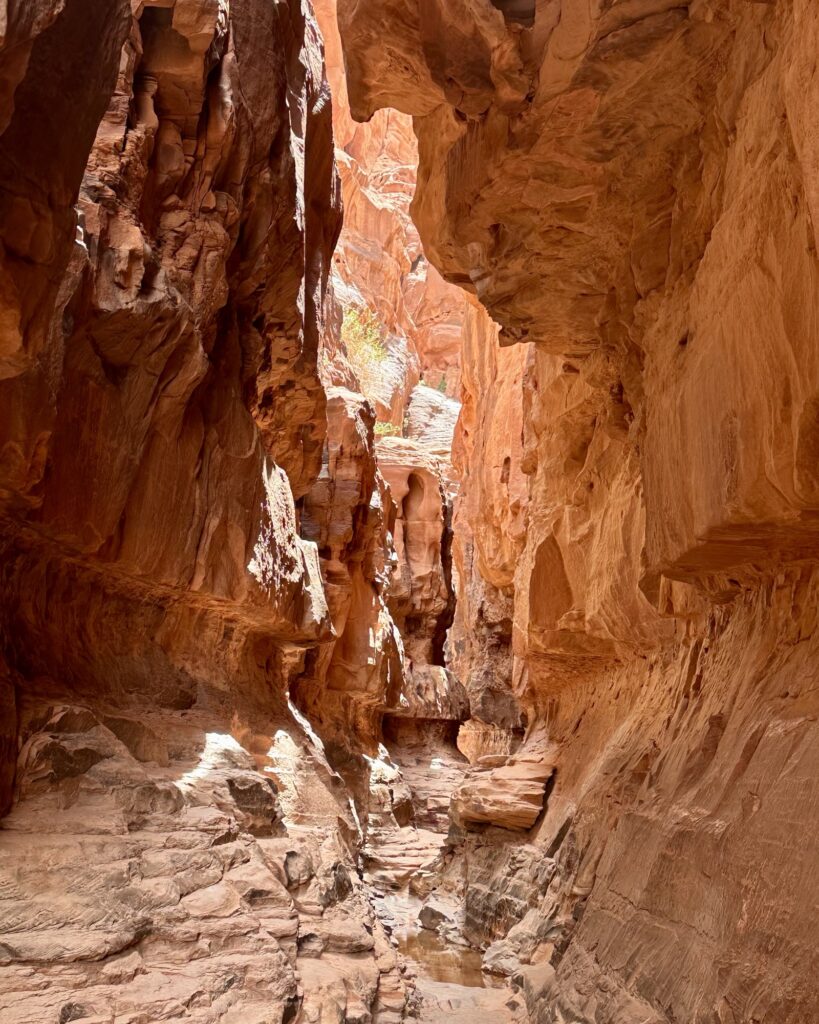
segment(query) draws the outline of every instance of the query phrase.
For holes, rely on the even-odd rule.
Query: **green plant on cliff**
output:
[[[383,327],[375,313],[366,307],[352,305],[345,308],[342,322],[341,337],[350,364],[357,376],[364,391],[367,395],[383,372],[383,365],[390,357],[383,341]]]
[[[401,436],[401,428],[396,424],[381,422],[377,422],[374,429],[376,437],[393,436]]]

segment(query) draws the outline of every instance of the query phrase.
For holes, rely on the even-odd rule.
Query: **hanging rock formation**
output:
[[[385,106],[413,115],[421,162],[412,212],[428,256],[447,279],[474,292],[502,328],[499,343],[480,333],[467,343],[465,412],[458,449],[465,471],[458,551],[460,602],[456,655],[478,719],[463,739],[472,757],[510,751],[515,729],[527,728],[518,757],[548,749],[554,768],[543,811],[528,834],[483,826],[466,833],[440,887],[460,898],[472,942],[491,943],[486,965],[516,977],[535,1022],[802,1024],[817,1017],[817,714],[817,340],[819,336],[818,10],[809,0],[757,3],[746,0],[565,0],[341,3],[339,13],[352,115],[364,121]]]

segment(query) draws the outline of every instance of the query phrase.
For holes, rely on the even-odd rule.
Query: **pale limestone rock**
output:
[[[461,405],[439,390],[419,384],[411,392],[407,414],[405,435],[421,444],[432,453],[448,463],[451,458],[453,438]]]

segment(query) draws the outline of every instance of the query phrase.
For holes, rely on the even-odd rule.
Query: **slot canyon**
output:
[[[0,1024],[819,1024],[819,3],[815,0],[0,0]]]

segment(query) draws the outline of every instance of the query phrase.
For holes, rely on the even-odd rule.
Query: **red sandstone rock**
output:
[[[522,389],[528,368],[525,348],[499,348],[496,327],[479,304],[473,301],[468,308],[463,333],[462,410],[455,434],[452,459],[461,484],[454,517],[453,560],[459,582],[455,619],[450,636],[453,669],[464,682],[469,694],[473,721],[467,725],[472,739],[459,740],[459,747],[472,759],[484,753],[509,752],[520,738],[521,710],[512,688],[520,679],[513,666],[511,651],[515,572],[526,542],[528,482],[522,468],[524,433],[524,398]]]
[[[323,586],[319,547],[298,533],[323,461],[326,398],[318,367],[330,257],[340,223],[329,104],[317,29],[307,8],[289,3],[173,0],[132,4],[10,4],[3,23],[0,87],[0,268],[0,502],[2,506],[0,802],[14,806],[0,828],[2,960],[0,1018],[22,1024],[75,1019],[314,1020],[319,1007],[387,1022],[399,1020],[406,995],[396,958],[354,874],[361,830],[343,783],[288,694],[317,652],[338,638],[344,595]],[[363,423],[364,455],[352,463],[353,493],[344,493],[344,466],[333,469],[338,496],[320,530],[330,565],[347,578],[384,576],[379,525],[351,532],[350,521],[378,495],[369,415],[332,394],[335,435],[340,444]]]
[[[380,714],[395,700],[403,679],[400,644],[386,601],[392,573],[388,540],[388,491],[376,466],[372,410],[362,395],[340,388],[328,388],[328,433],[324,460],[319,477],[303,502],[301,525],[303,535],[317,545],[336,639],[323,646],[305,674],[296,681],[293,692],[301,709],[342,759],[357,747],[371,755],[376,754],[380,737]],[[350,783],[357,791],[368,771],[365,762],[357,762],[358,779],[350,778]]]
[[[497,754],[478,757],[453,795],[451,813],[453,823],[469,827],[478,824],[489,824],[508,829],[528,830],[534,825],[543,808],[546,783],[553,773],[554,767],[541,753],[533,754],[528,752],[510,756]]]
[[[392,504],[389,521],[397,556],[397,569],[390,586],[389,603],[393,618],[401,631],[407,656],[420,664],[442,664],[445,635],[450,623],[454,601],[446,565],[447,505],[440,462],[416,442],[403,438],[387,437],[379,440],[377,446],[379,466],[388,485]]]
[[[348,110],[331,4],[321,4],[336,97],[335,130],[349,215],[334,275],[338,300],[377,310],[394,356],[377,412],[412,435],[373,443],[373,415],[355,389],[326,287],[338,216],[328,101],[316,31],[305,8],[289,3],[165,0],[135,4],[9,0],[0,14],[0,809],[14,802],[0,829],[0,1015],[11,1020],[401,1020],[408,986],[353,867],[361,842],[372,878],[394,885],[416,872],[427,924],[486,949],[485,966],[514,979],[518,999],[421,981],[422,1019],[504,1019],[525,1006],[533,1023],[805,1022],[816,1017],[816,582],[817,14],[809,0],[580,3],[576,0],[340,3],[353,115]],[[452,395],[463,344],[464,406],[454,445],[462,488],[452,560],[460,601],[446,669],[443,643],[453,614],[446,465],[452,419],[437,387]],[[422,158],[413,213],[442,282],[423,260],[407,207],[416,176],[411,114]],[[467,700],[473,716],[460,732],[470,771],[452,746]],[[451,285],[475,291],[502,329],[499,337],[483,311]],[[445,796],[453,790],[456,825],[445,847]]]
[[[424,257],[409,211],[416,180],[417,148],[410,118],[394,110],[379,110],[367,124],[357,124],[350,116],[346,80],[336,19],[336,0],[320,0],[314,5],[325,41],[329,82],[333,97],[333,121],[344,203],[344,226],[333,259],[334,291],[343,307],[373,310],[384,329],[384,341],[390,357],[361,387],[374,404],[379,420],[401,427],[413,387],[422,379],[436,389],[443,380],[448,395],[458,398],[461,325],[466,298],[461,290],[446,283]]]
[[[341,0],[339,14],[353,115],[364,119],[385,105],[413,115],[420,153],[419,186],[412,209],[428,256],[447,279],[473,290],[502,328],[501,343],[533,342],[529,353],[511,353],[490,396],[485,361],[502,366],[490,338],[466,361],[462,502],[456,523],[460,608],[455,647],[471,697],[487,694],[482,721],[497,722],[493,687],[522,703],[530,735],[545,727],[556,748],[554,781],[545,815],[528,840],[553,875],[537,897],[521,890],[517,839],[467,837],[458,856],[460,891],[472,941],[500,941],[532,911],[542,923],[513,953],[539,966],[520,978],[534,1021],[773,1020],[798,1024],[815,1016],[816,927],[802,912],[816,890],[817,838],[811,740],[819,708],[814,690],[815,503],[812,485],[817,304],[816,179],[817,12],[813,3],[655,2],[585,4],[570,0],[525,4],[396,0],[374,6]],[[511,438],[494,436],[497,401],[507,404]]]

